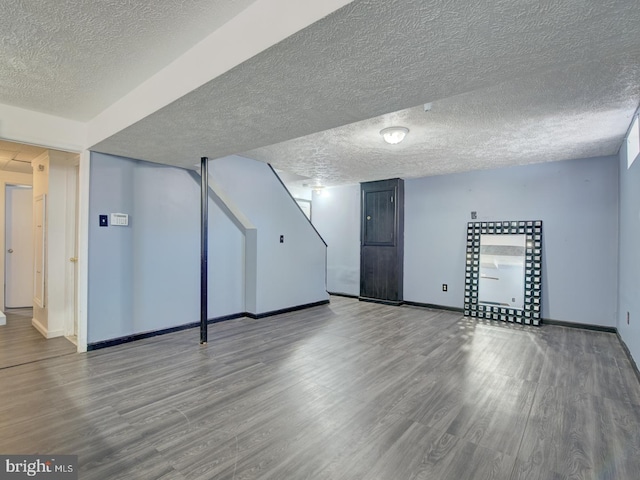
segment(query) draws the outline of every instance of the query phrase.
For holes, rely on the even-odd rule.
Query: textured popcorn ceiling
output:
[[[255,0],[161,0],[147,1],[113,0],[88,1],[84,0],[7,0],[0,3],[0,102],[76,120],[88,120],[175,59],[192,46],[251,4]]]
[[[202,155],[213,159],[235,153],[273,163],[276,167],[332,185],[399,176],[409,177],[616,153],[640,97],[640,2],[634,0],[515,1],[511,0],[357,0],[92,147],[97,151],[192,168]],[[0,2],[0,102],[80,119],[92,117],[252,2],[248,1],[160,0],[155,2],[45,0]],[[396,122],[412,129],[405,142],[394,147],[382,143],[378,131]],[[433,110],[425,114],[421,104],[433,102]]]
[[[202,156],[214,158],[240,152],[297,174],[320,179],[326,185],[399,176],[409,177],[526,163],[615,154],[639,100],[640,4],[637,0],[548,2],[399,0],[355,1],[94,147],[96,150],[190,167]],[[378,133],[381,128],[398,123],[412,129],[405,142],[395,147],[384,145]],[[433,111],[426,115],[421,109],[424,102],[433,102]]]
[[[399,177],[407,178],[570,159],[616,154],[640,98],[640,68],[625,68],[616,62],[595,62],[588,64],[545,73],[433,102],[430,111],[426,112],[423,105],[246,152],[244,156],[270,163],[280,169],[311,177],[313,182],[302,180],[290,182],[296,184],[319,182],[324,186]],[[387,145],[379,133],[383,128],[395,125],[405,126],[411,131],[400,145]]]

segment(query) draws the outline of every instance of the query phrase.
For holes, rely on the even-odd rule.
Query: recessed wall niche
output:
[[[464,316],[519,323],[537,326],[541,324],[542,298],[542,220],[526,221],[468,222],[467,229],[465,280]]]

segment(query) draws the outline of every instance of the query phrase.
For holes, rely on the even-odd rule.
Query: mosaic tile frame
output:
[[[518,323],[539,326],[542,322],[541,316],[542,306],[541,302],[542,270],[542,220],[530,221],[468,222],[467,229],[465,283],[464,315],[470,317]],[[480,264],[480,239],[482,234],[526,234],[524,309],[516,309],[502,306],[482,305],[478,303],[479,268]]]

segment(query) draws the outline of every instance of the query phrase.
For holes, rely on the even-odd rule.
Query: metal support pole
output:
[[[208,321],[208,305],[207,301],[208,285],[208,157],[201,157],[201,283],[201,289],[200,296],[201,300],[200,337],[200,344],[206,344],[208,336],[207,319]]]

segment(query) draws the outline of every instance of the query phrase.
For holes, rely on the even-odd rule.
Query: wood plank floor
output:
[[[48,339],[44,338],[32,325],[32,318],[33,310],[29,308],[5,309],[7,324],[0,327],[0,369],[73,353],[77,350],[75,345],[63,337]]]
[[[210,326],[208,346],[200,347],[196,328],[93,352],[59,357],[0,370],[0,454],[78,454],[81,479],[471,479],[598,479],[640,479],[640,386],[615,335],[553,326],[527,327],[466,319],[455,313],[408,307],[392,307],[333,297],[330,305],[258,320],[240,319]]]

